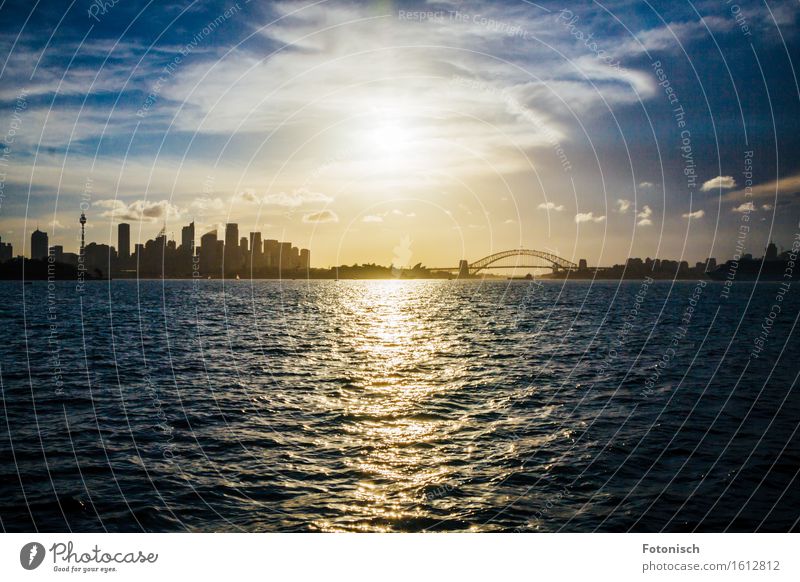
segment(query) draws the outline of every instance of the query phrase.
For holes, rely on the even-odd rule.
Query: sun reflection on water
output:
[[[359,451],[358,455],[345,461],[360,477],[349,502],[357,506],[359,514],[372,516],[351,528],[373,531],[392,530],[391,523],[420,519],[424,512],[418,508],[426,487],[440,483],[448,477],[447,459],[432,452],[440,448],[434,443],[445,440],[458,422],[429,412],[429,401],[433,394],[450,389],[446,381],[447,371],[431,365],[443,347],[440,335],[430,333],[430,294],[425,292],[423,281],[376,281],[354,288],[350,298],[351,328],[342,332],[340,350],[360,354],[355,360],[367,362],[353,371],[352,383],[356,389],[348,391],[342,405],[346,424],[341,428]],[[319,524],[325,530],[342,529],[329,523]]]

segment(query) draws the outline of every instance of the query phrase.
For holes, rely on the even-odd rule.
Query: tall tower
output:
[[[126,223],[120,223],[118,226],[118,251],[120,259],[126,259],[130,257],[130,225]]]
[[[31,258],[37,260],[45,260],[48,256],[48,249],[49,245],[48,240],[48,236],[46,232],[39,231],[38,228],[31,234]]]
[[[195,241],[195,224],[193,220],[188,226],[182,227],[181,234],[181,250],[185,253],[193,255],[194,253]]]
[[[239,239],[238,232],[238,224],[234,223],[227,223],[225,230],[224,255],[224,267],[226,272],[234,271],[239,268],[240,264]]]
[[[777,246],[771,241],[766,248],[766,257],[765,255],[766,260],[776,260],[778,256]]]
[[[85,228],[86,220],[85,213],[82,212],[80,217],[81,231],[80,256],[82,257],[84,256],[85,242]]]

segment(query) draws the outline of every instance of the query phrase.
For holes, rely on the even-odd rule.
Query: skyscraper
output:
[[[218,254],[217,243],[217,235],[216,231],[212,231],[203,235],[200,240],[200,247],[199,251],[200,257],[200,270],[202,274],[220,276],[219,262],[221,258]]]
[[[292,268],[291,264],[292,246],[290,242],[281,242],[279,245],[279,266],[280,270],[288,270]]]
[[[194,220],[188,226],[182,227],[181,234],[181,252],[188,254],[194,254],[195,226]]]
[[[263,247],[260,232],[250,232],[250,237],[249,241],[250,245],[250,253],[251,260],[248,266],[252,268],[257,268],[263,266]]]
[[[277,268],[279,264],[279,251],[280,247],[278,241],[274,239],[269,239],[264,242],[264,247],[265,263],[267,267]]]
[[[766,249],[765,256],[766,260],[776,260],[778,256],[778,252],[777,247],[774,242],[770,242]]]
[[[10,261],[13,257],[13,246],[9,243],[3,243],[0,237],[0,262]]]
[[[46,232],[39,231],[38,228],[31,234],[31,258],[37,260],[43,260],[47,259],[49,246],[48,241],[48,236]]]
[[[120,223],[118,226],[118,254],[120,259],[128,259],[130,256],[130,225],[126,223]]]
[[[239,268],[240,261],[239,258],[239,247],[238,224],[234,223],[227,223],[225,231],[224,252],[224,267],[226,272],[233,272]]]
[[[310,249],[300,249],[300,263],[299,267],[302,269],[310,269]]]

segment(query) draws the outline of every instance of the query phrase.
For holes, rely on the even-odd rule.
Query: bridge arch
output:
[[[507,258],[516,256],[529,257],[540,259],[551,264],[555,271],[559,268],[568,269],[577,269],[578,265],[551,253],[530,249],[521,249],[516,249],[498,252],[468,264],[469,274],[475,275],[483,269],[488,268],[494,263]]]

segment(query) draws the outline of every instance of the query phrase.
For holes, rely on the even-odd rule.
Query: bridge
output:
[[[495,253],[470,263],[465,260],[461,260],[458,267],[430,268],[430,270],[449,271],[457,271],[460,277],[473,276],[485,269],[504,269],[519,268],[542,269],[552,269],[554,273],[561,269],[577,269],[578,265],[551,253],[530,249],[519,248]],[[512,265],[504,264],[505,260],[512,257],[526,259],[522,262],[516,261]]]

